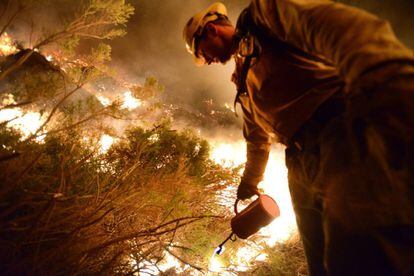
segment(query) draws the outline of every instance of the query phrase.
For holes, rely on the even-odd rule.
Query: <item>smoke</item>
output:
[[[204,0],[136,0],[132,1],[136,8],[136,13],[128,25],[128,33],[126,37],[119,39],[113,43],[114,65],[119,68],[124,76],[137,79],[151,75],[156,76],[166,87],[166,92],[168,99],[188,104],[211,98],[223,105],[225,102],[232,103],[235,95],[235,87],[230,80],[233,69],[233,62],[226,65],[214,65],[201,67],[195,67],[191,55],[187,53],[182,36],[183,27],[191,16],[197,12],[209,6],[214,1]],[[222,1],[228,7],[230,19],[235,22],[240,11],[249,4],[248,0],[238,1]]]
[[[235,95],[235,88],[230,79],[233,69],[233,62],[224,66],[220,65],[214,65],[202,67],[195,67],[191,56],[186,52],[182,36],[183,26],[192,15],[211,4],[215,0],[130,0],[129,2],[135,6],[136,12],[128,24],[127,35],[109,42],[112,46],[113,52],[112,64],[123,78],[132,82],[136,81],[141,82],[148,76],[155,76],[166,88],[166,98],[171,102],[194,106],[206,99],[212,99],[221,106],[227,103],[231,104]],[[398,36],[407,46],[414,48],[414,38],[413,34],[414,26],[414,2],[410,0],[339,0],[345,3],[363,8],[380,16],[391,22]],[[21,17],[26,23],[22,29],[27,39],[31,22],[37,25],[52,25],[67,15],[69,6],[71,12],[78,9],[82,1],[54,0],[50,4]],[[230,19],[235,22],[240,11],[249,4],[250,0],[223,0],[229,11]],[[7,0],[0,0],[0,8],[6,4]],[[10,29],[18,30],[17,24]]]
[[[168,98],[176,102],[182,102],[190,105],[200,102],[204,99],[211,98],[221,104],[232,102],[235,94],[235,88],[230,79],[233,69],[233,62],[224,66],[220,65],[212,65],[199,68],[194,66],[191,56],[186,52],[182,36],[183,26],[192,15],[214,2],[210,0],[133,0],[132,4],[136,7],[136,14],[128,25],[128,33],[126,37],[114,41],[113,45],[114,63],[125,76],[140,81],[144,76],[154,75],[165,85]],[[414,24],[414,5],[411,0],[343,0],[342,2],[363,8],[391,21],[400,39],[409,47],[414,48],[413,28]],[[235,22],[240,11],[248,5],[250,1],[246,0],[221,1],[227,6],[231,21]]]

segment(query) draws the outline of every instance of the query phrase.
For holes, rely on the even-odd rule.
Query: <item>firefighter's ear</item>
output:
[[[209,23],[205,26],[207,34],[211,36],[213,36],[213,37],[218,35],[218,30],[216,25],[212,23]]]

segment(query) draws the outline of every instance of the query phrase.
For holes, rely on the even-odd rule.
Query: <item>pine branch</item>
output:
[[[89,249],[85,252],[86,254],[98,251],[111,245],[125,241],[137,238],[145,237],[158,236],[175,231],[177,229],[193,223],[202,219],[209,218],[218,218],[221,216],[196,216],[194,217],[187,217],[176,219],[162,225],[146,230],[138,231],[138,232],[127,235],[111,240]],[[177,226],[171,229],[163,230],[158,232],[158,230],[172,224],[176,224],[174,223],[179,222]]]

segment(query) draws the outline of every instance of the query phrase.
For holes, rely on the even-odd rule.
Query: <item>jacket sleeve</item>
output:
[[[327,0],[253,0],[250,6],[254,22],[268,31],[272,35],[306,52],[322,56],[331,62],[339,69],[341,77],[349,84],[353,84],[366,71],[374,66],[392,60],[407,59],[414,60],[412,51],[405,47],[396,37],[388,22],[380,19],[373,15],[362,10]]]
[[[243,110],[243,120],[244,118],[243,134],[246,141],[247,149],[247,160],[245,166],[244,172],[241,180],[254,186],[258,184],[263,178],[267,163],[269,155],[271,143],[271,140],[269,136],[261,127],[256,124],[252,118],[250,112],[246,108],[242,106]]]

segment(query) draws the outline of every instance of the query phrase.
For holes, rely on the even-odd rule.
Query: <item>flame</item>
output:
[[[220,141],[211,141],[212,150],[210,154],[210,158],[219,164],[225,167],[232,167],[240,165],[246,162],[246,145],[244,141],[240,141],[232,143]]]
[[[287,175],[287,170],[284,159],[284,149],[282,146],[272,147],[263,181],[259,184],[259,188],[263,189],[264,193],[270,195],[278,204],[282,214],[269,225],[261,229],[258,234],[262,237],[261,239],[267,246],[273,246],[277,242],[285,242],[297,229],[295,216],[292,205],[288,186]],[[217,140],[211,142],[212,148],[210,155],[211,159],[218,163],[228,167],[237,166],[246,162],[246,148],[245,141],[241,140],[233,143],[225,142]],[[260,253],[264,248],[260,246],[255,247],[245,246],[238,250],[237,254],[232,258],[237,271],[246,271],[252,261],[262,261],[266,259],[268,255]],[[222,204],[232,210],[236,192],[233,187],[229,187],[217,194],[217,200]],[[212,258],[211,262],[216,262],[217,257],[214,259]],[[216,263],[210,263],[213,267]]]
[[[21,109],[18,108],[14,109],[6,109],[0,110],[0,123],[9,121],[6,126],[18,130],[22,135],[22,139],[24,139],[35,133],[41,126],[44,122],[46,116],[42,116],[39,112],[35,112],[31,111],[24,113]],[[44,140],[44,136],[41,136],[36,140],[40,142]]]
[[[134,97],[133,96],[131,91],[128,91],[123,94],[123,103],[121,107],[121,108],[131,110],[135,109],[138,107],[142,106],[143,102],[141,100]]]
[[[96,94],[96,97],[103,106],[106,107],[110,105],[111,105],[112,101],[108,98],[98,94],[97,96]]]
[[[263,189],[264,192],[274,198],[278,204],[282,214],[271,224],[261,230],[260,234],[268,236],[266,243],[272,247],[277,241],[282,242],[288,239],[292,233],[296,228],[296,223],[287,182],[287,169],[284,162],[284,147],[274,147],[271,152],[269,158],[263,181],[259,184],[259,188]],[[241,140],[235,143],[231,143],[216,141],[211,142],[213,150],[210,155],[213,160],[227,167],[242,165],[246,160],[246,149],[245,142]],[[233,189],[224,190],[226,194],[225,198],[229,199],[228,193],[231,193]],[[234,202],[230,202],[225,206],[232,206]]]
[[[283,242],[287,240],[297,228],[296,223],[296,219],[291,201],[287,178],[287,170],[284,159],[284,149],[282,146],[275,148],[275,152],[270,155],[267,167],[265,172],[264,181],[259,184],[259,188],[262,188],[266,194],[270,195],[278,204],[281,212],[280,217],[274,220],[271,224],[260,231],[261,234],[269,237],[266,240],[267,245],[272,246],[277,242]]]
[[[220,275],[224,275],[224,272],[223,274],[225,267],[223,263],[222,263],[218,255],[214,253],[210,259],[208,271],[214,273],[220,273]]]
[[[14,53],[17,52],[17,48],[14,45],[11,38],[8,33],[5,32],[0,38],[0,54],[4,56],[6,56]]]
[[[111,136],[104,134],[106,135],[102,135],[99,142],[100,146],[100,150],[98,151],[102,154],[105,154],[110,148],[115,141],[115,140],[116,139]]]
[[[171,268],[174,268],[175,272],[179,273],[183,272],[186,268],[173,256],[169,253],[167,252],[166,251],[163,259],[158,266],[161,271],[166,271]]]
[[[255,258],[255,261],[261,261],[261,262],[265,261],[268,257],[268,255],[264,253],[259,255]]]
[[[250,262],[255,260],[256,258],[260,253],[258,249],[249,247],[243,247],[238,250],[236,257],[237,271],[247,271],[249,267]]]
[[[19,109],[4,109],[0,110],[0,123],[4,122],[9,121],[22,116],[23,112]]]

